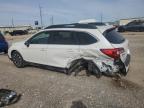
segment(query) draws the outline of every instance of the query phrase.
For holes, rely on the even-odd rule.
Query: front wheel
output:
[[[12,59],[13,63],[17,66],[15,67],[22,68],[25,66],[25,65],[24,61],[21,55],[19,55],[21,54],[16,51],[15,50],[12,54]]]

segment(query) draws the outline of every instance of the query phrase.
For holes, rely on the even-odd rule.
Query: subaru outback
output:
[[[52,25],[41,31],[36,34],[30,38],[24,41],[13,44],[9,49],[8,53],[9,57],[18,68],[23,68],[26,64],[31,63],[53,67],[55,69],[63,69],[66,73],[75,62],[73,61],[82,60],[87,61],[91,61],[91,63],[95,66],[89,67],[87,68],[90,70],[99,73],[103,73],[109,75],[117,74],[126,75],[128,71],[129,67],[130,59],[130,51],[128,45],[128,40],[123,37],[123,36],[116,32],[114,28],[109,28],[105,27],[97,28],[96,26],[89,24],[80,24],[75,24],[53,25]]]

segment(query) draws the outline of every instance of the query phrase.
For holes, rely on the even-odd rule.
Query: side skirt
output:
[[[66,73],[67,71],[67,69],[65,68],[58,67],[47,65],[46,65],[35,63],[24,61],[26,62],[26,66],[30,65],[31,66],[38,67],[43,69],[47,69],[53,71],[61,72],[62,73]]]

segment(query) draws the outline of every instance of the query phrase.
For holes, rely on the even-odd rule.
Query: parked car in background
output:
[[[129,66],[130,60],[130,53],[128,45],[128,40],[118,33],[112,28],[111,29],[103,28],[105,27],[98,29],[95,25],[87,24],[80,24],[76,23],[76,24],[54,25],[50,26],[36,34],[27,40],[13,44],[9,49],[8,53],[9,57],[18,68],[24,67],[27,63],[32,63],[51,66],[55,68],[66,70],[70,70],[74,63],[80,60],[83,60],[79,62],[81,63],[83,61],[93,64],[92,67],[88,68],[91,71],[99,74],[104,73],[110,75],[118,74],[125,75],[127,74]]]
[[[136,32],[144,32],[144,21],[138,20],[134,20],[136,21],[133,21],[125,25],[121,26],[118,27],[118,31],[121,32],[129,31]]]
[[[1,32],[0,33],[0,54],[2,52],[7,53],[8,51],[8,44]]]
[[[9,32],[10,35],[13,36],[20,35],[24,35],[28,34],[28,31],[26,30],[14,30],[13,32]]]

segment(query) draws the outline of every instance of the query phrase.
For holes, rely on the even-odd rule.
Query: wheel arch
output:
[[[16,50],[12,50],[10,54],[12,57],[12,55],[15,51],[16,52],[20,53]]]
[[[18,51],[17,50],[13,50],[11,51],[11,59],[16,66],[16,67],[21,68],[25,67],[26,63],[22,56],[21,53]],[[15,56],[13,56],[13,53],[15,53],[17,55],[16,57]],[[19,59],[19,61],[18,60],[16,60],[17,57]],[[14,58],[13,58],[14,57]],[[20,61],[20,62],[19,61]],[[17,63],[16,63],[17,62]],[[19,62],[19,63],[18,62]],[[17,64],[18,63],[18,64]]]
[[[11,57],[13,53],[16,52],[20,54],[22,56],[20,52],[19,51],[15,49],[16,50],[12,50],[10,54]]]
[[[77,69],[76,66],[76,64],[79,68],[81,66],[86,69],[90,72],[95,72],[96,75],[101,74],[101,72],[99,66],[92,61],[94,60],[83,58],[77,58],[79,59],[74,59],[73,62],[72,60],[68,69],[68,73],[75,72],[73,71]],[[98,72],[93,71],[95,70]]]

